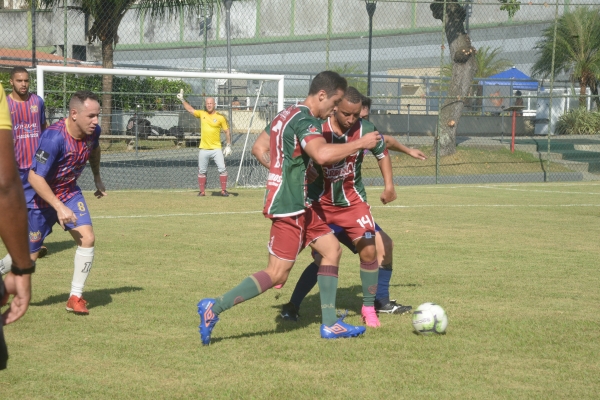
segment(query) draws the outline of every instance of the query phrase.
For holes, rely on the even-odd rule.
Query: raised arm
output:
[[[417,159],[424,160],[427,158],[423,152],[417,149],[410,148],[401,144],[401,143],[391,136],[387,135],[384,135],[384,139],[386,144],[387,149],[395,151],[402,152],[412,157]]]
[[[196,110],[184,99],[184,95],[183,94],[184,90],[182,88],[179,93],[176,95],[177,99],[181,101],[184,108],[187,111],[193,115],[195,115],[194,114]]]
[[[256,140],[252,148],[252,153],[259,163],[268,169],[270,168],[270,137],[264,129],[259,135]]]

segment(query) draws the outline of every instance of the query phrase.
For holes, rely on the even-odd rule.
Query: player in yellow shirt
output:
[[[230,196],[226,189],[228,176],[224,160],[224,156],[231,155],[231,141],[229,127],[224,116],[216,112],[215,107],[215,100],[211,97],[205,98],[205,110],[196,110],[183,98],[183,88],[176,97],[181,101],[184,108],[195,117],[200,119],[201,131],[201,139],[199,147],[199,169],[198,176],[199,192],[198,196],[205,196],[206,176],[209,160],[213,160],[217,166],[221,188],[221,195],[225,197]],[[225,133],[227,146],[221,151],[221,143],[220,136],[221,130]]]

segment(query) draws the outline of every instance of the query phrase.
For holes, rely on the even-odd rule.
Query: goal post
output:
[[[225,159],[228,175],[228,187],[264,187],[268,171],[250,154],[253,143],[264,128],[284,106],[284,75],[139,69],[110,69],[91,67],[37,66],[31,85],[37,85],[37,94],[45,100],[49,124],[65,116],[67,99],[77,90],[90,90],[100,96],[111,95],[110,111],[104,110],[99,119],[106,118],[101,137],[103,179],[110,189],[197,189],[198,161],[198,149],[201,137],[199,120],[186,111],[176,97],[182,87],[187,101],[197,110],[203,109],[206,97],[215,97],[218,112],[228,119],[233,153]],[[219,189],[219,174],[215,164],[211,162],[207,174],[207,190]],[[94,189],[90,171],[86,168],[80,181],[83,190]],[[113,86],[110,92],[102,92],[102,79],[104,75],[113,75]]]

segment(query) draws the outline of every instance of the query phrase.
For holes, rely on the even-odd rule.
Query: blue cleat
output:
[[[325,339],[331,339],[344,338],[355,337],[363,334],[366,330],[366,328],[362,326],[355,326],[344,323],[343,320],[347,314],[347,313],[338,319],[336,323],[331,326],[327,326],[322,324],[320,329],[321,337]]]
[[[200,316],[200,322],[199,329],[201,340],[203,345],[209,345],[211,338],[211,334],[214,327],[219,320],[218,316],[213,312],[212,308],[215,303],[215,299],[210,298],[206,298],[201,300],[198,304],[198,313]]]

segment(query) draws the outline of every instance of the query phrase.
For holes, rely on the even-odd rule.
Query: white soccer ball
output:
[[[444,333],[448,325],[448,318],[446,313],[442,307],[434,303],[429,302],[421,304],[413,313],[412,322],[415,331],[423,335],[427,335],[440,334]]]

